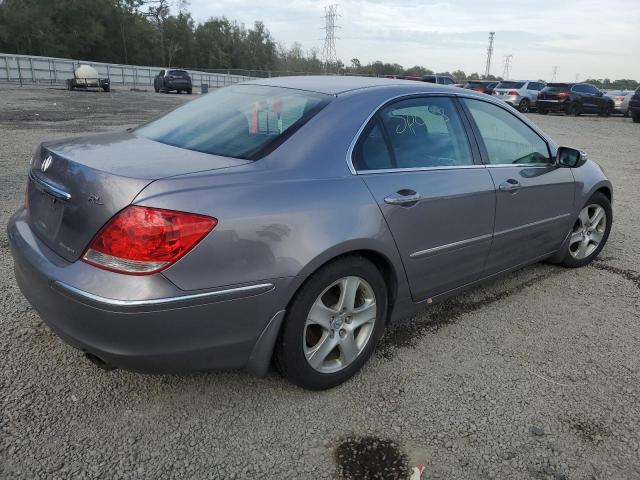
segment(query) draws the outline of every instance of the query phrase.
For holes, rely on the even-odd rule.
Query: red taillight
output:
[[[217,225],[217,219],[202,215],[138,206],[129,206],[114,216],[96,235],[83,255],[82,260],[103,269],[134,275],[144,275],[158,272],[173,264],[190,250]]]
[[[507,95],[510,96],[517,96],[520,94],[515,90],[511,90],[509,91],[508,91]]]
[[[567,92],[561,92],[556,95],[560,98],[564,98],[569,97],[570,94]]]
[[[482,87],[476,87],[472,89],[475,91],[482,92],[484,92],[484,88]]]

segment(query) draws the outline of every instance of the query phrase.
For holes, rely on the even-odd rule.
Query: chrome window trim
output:
[[[200,299],[214,298],[219,296],[248,293],[264,293],[270,290],[275,286],[271,283],[266,283],[255,285],[245,286],[207,292],[191,294],[147,300],[121,300],[104,297],[87,292],[60,281],[54,281],[53,285],[76,296],[101,304],[116,307],[132,307],[165,305],[174,303]]]
[[[477,165],[448,166],[420,167],[397,168],[385,169],[359,170],[357,173],[359,175],[372,174],[387,173],[410,172],[428,171],[435,170],[448,170],[467,169],[471,169],[486,168],[486,165]]]
[[[422,91],[420,92],[404,93],[388,98],[381,103],[373,110],[360,127],[351,142],[346,155],[346,161],[349,171],[354,175],[361,174],[358,172],[365,172],[370,173],[374,171],[357,171],[354,166],[352,160],[353,152],[357,143],[366,127],[374,116],[385,106],[397,100],[404,99],[409,99],[417,97],[449,97],[453,98],[460,97],[464,97],[475,98],[471,95],[461,95],[456,92],[444,92]],[[416,167],[429,170],[440,167]],[[402,169],[385,169],[396,172]],[[384,173],[380,170],[375,173]],[[471,166],[478,166],[476,165],[468,165]],[[418,170],[410,170],[413,171],[420,171]],[[462,127],[466,130],[466,127]]]
[[[452,248],[465,246],[485,240],[492,238],[494,234],[490,233],[488,234],[482,235],[459,241],[430,248],[425,250],[418,251],[410,254],[410,258],[416,258],[424,256],[430,254],[440,252],[440,251]]]
[[[553,161],[549,163],[533,163],[529,164],[523,163],[518,163],[520,164],[515,163],[495,164],[484,164],[488,168],[498,168],[511,167],[534,168],[547,168],[556,166],[556,162]]]

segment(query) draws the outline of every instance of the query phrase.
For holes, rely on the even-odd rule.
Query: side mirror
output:
[[[570,168],[574,168],[582,166],[587,160],[587,154],[583,151],[576,149],[568,147],[559,147],[556,156],[558,165],[562,167]]]
[[[602,97],[604,95],[602,91],[599,91],[597,94],[598,97]]]

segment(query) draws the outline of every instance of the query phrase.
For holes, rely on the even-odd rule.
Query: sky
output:
[[[590,78],[632,78],[640,80],[640,0],[611,0],[607,1],[583,0],[426,0],[338,0],[338,39],[336,43],[337,55],[347,66],[352,58],[358,58],[363,64],[376,60],[399,63],[405,67],[420,65],[435,71],[463,70],[467,73],[484,73],[489,31],[496,31],[491,71],[492,75],[503,75],[505,54],[513,54],[510,79],[551,79],[553,66],[558,66],[556,81],[572,81]],[[336,1],[288,0],[190,0],[190,9],[196,21],[203,21],[210,17],[223,16],[250,26],[257,20],[263,21],[275,39],[288,46],[295,42],[301,43],[304,49],[322,48],[324,33],[324,6]]]

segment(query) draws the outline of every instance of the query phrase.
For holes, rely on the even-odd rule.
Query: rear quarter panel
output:
[[[195,290],[270,280],[285,277],[297,277],[290,285],[294,290],[316,269],[336,256],[356,250],[371,250],[383,255],[404,280],[404,274],[395,244],[379,209],[362,180],[356,176],[327,179],[299,179],[283,180],[268,172],[258,172],[209,175],[175,181],[166,180],[157,182],[147,189],[134,203],[155,207],[188,211],[216,217],[219,223],[210,234],[182,259],[162,273],[182,290]]]

